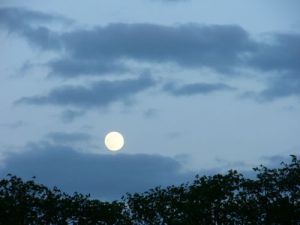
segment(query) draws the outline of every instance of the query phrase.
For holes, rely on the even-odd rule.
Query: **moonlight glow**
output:
[[[105,144],[108,149],[108,150],[113,151],[120,151],[124,144],[124,139],[121,133],[117,132],[114,131],[107,134],[104,141]]]

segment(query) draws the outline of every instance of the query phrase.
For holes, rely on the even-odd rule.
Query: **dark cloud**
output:
[[[118,68],[118,60],[125,58],[157,62],[175,62],[182,66],[195,67],[208,67],[226,73],[232,74],[232,70],[239,67],[254,68],[259,71],[280,73],[267,80],[267,89],[259,93],[253,94],[258,101],[270,101],[285,97],[294,96],[299,97],[300,93],[300,64],[298,59],[300,54],[300,34],[271,34],[269,43],[255,41],[250,39],[248,33],[238,26],[201,26],[193,24],[185,25],[174,27],[146,24],[112,24],[105,27],[96,27],[91,30],[80,30],[63,35],[64,45],[70,56],[80,61],[86,60],[93,62],[93,59],[107,60],[114,63],[108,64],[108,68],[99,63],[99,67],[87,66],[81,66],[83,73],[86,67],[87,72],[102,73],[111,71],[120,72],[123,68]],[[166,90],[175,95],[190,95],[200,93],[210,93],[217,90],[229,90],[233,88],[222,84],[211,85],[205,84],[195,84],[179,88],[167,87]],[[52,70],[59,74],[69,75],[67,73],[52,66]],[[83,45],[86,40],[91,46]],[[100,67],[105,69],[101,71]]]
[[[278,33],[270,35],[269,39],[271,39],[269,43],[261,43],[255,54],[250,55],[248,65],[265,71],[285,72],[292,73],[300,73],[300,65],[299,61],[300,49],[300,34],[296,33],[292,33],[286,34],[285,33],[279,34]]]
[[[261,103],[268,102],[287,97],[300,97],[300,77],[298,73],[296,74],[289,73],[285,74],[281,74],[276,76],[274,76],[268,80],[267,85],[267,86],[263,91],[259,92],[245,92],[242,96],[242,98],[250,98],[256,100],[256,101]]]
[[[234,65],[239,65],[241,62],[241,56],[246,53],[255,49],[255,43],[250,40],[247,32],[240,27],[229,25],[220,25],[202,26],[195,24],[189,24],[178,26],[166,26],[150,24],[125,24],[120,23],[89,29],[76,30],[62,34],[57,42],[61,44],[65,54],[65,58],[61,58],[51,62],[48,65],[53,75],[69,78],[81,75],[96,75],[115,72],[119,73],[128,70],[120,61],[124,59],[131,59],[139,61],[145,61],[162,63],[167,62],[173,62],[182,66],[193,67],[208,67],[220,71],[227,71],[232,69]],[[45,46],[39,43],[40,47]]]
[[[87,75],[99,75],[111,73],[118,74],[130,71],[123,63],[126,59],[138,61],[161,63],[173,62],[183,67],[202,67],[209,68],[228,75],[237,74],[238,68],[254,69],[258,72],[265,72],[273,74],[273,78],[267,81],[268,88],[260,93],[250,94],[263,101],[268,101],[289,96],[299,96],[299,82],[300,64],[298,59],[300,54],[300,33],[275,33],[269,34],[268,41],[258,41],[251,38],[248,32],[239,26],[231,25],[210,25],[186,24],[175,26],[169,26],[150,24],[132,24],[116,23],[103,26],[95,26],[91,28],[79,29],[75,28],[70,31],[55,32],[44,25],[53,22],[65,23],[68,19],[55,15],[51,15],[19,8],[0,8],[0,27],[17,34],[24,36],[30,44],[45,50],[53,50],[63,52],[64,54],[46,64],[50,70],[50,75],[65,78],[69,78]],[[203,88],[194,86],[187,89],[170,89],[177,93],[187,95],[194,93],[203,92]],[[47,98],[31,100],[33,102],[52,102],[56,100]],[[53,97],[61,90],[54,90]]]
[[[45,27],[37,27],[39,28],[31,29],[32,28],[24,30],[22,33],[26,38],[32,46],[40,48],[46,50],[59,50],[61,49],[61,45],[60,41],[58,37],[58,34],[52,31]]]
[[[248,66],[252,67],[264,72],[273,72],[274,74],[266,79],[266,89],[258,93],[252,92],[246,92],[243,96],[248,98],[252,98],[260,102],[264,102],[273,101],[278,99],[292,96],[300,98],[300,65],[299,61],[300,49],[300,34],[295,33],[285,34],[284,33],[280,34],[279,33],[270,35],[269,39],[271,39],[269,43],[260,43],[260,46],[255,53],[250,55],[247,61]]]
[[[241,55],[255,49],[255,43],[250,39],[248,34],[245,30],[238,26],[228,25],[217,25],[203,26],[196,24],[188,24],[177,26],[168,26],[149,24],[132,24],[116,23],[105,26],[97,26],[90,29],[79,29],[59,34],[51,31],[45,27],[31,28],[28,24],[31,20],[26,18],[34,15],[33,19],[45,16],[47,21],[54,18],[43,14],[37,14],[31,11],[23,11],[19,9],[6,10],[8,15],[13,15],[13,11],[20,11],[25,15],[25,19],[14,31],[23,35],[30,43],[46,50],[63,50],[65,58],[61,58],[48,64],[53,74],[55,74],[66,77],[89,74],[94,74],[124,69],[120,64],[120,60],[125,59],[132,59],[140,61],[146,61],[163,63],[164,62],[175,62],[182,66],[207,67],[221,71],[231,69],[233,65],[239,64]],[[5,23],[10,30],[16,26],[4,15],[4,19]]]
[[[159,185],[169,185],[188,181],[193,178],[193,174],[186,172],[182,172],[182,167],[177,161],[169,157],[165,157],[157,155],[151,155],[139,154],[135,155],[121,154],[110,155],[85,153],[77,152],[70,148],[65,146],[52,145],[47,143],[42,143],[38,144],[31,144],[26,147],[25,151],[8,155],[5,161],[5,167],[0,169],[0,174],[3,176],[8,173],[20,176],[26,179],[36,176],[38,181],[50,186],[57,186],[64,191],[71,193],[75,191],[83,193],[91,193],[93,197],[99,197],[107,199],[115,199],[120,197],[127,192],[140,192]]]
[[[61,45],[59,36],[57,33],[50,30],[43,25],[55,22],[64,23],[70,23],[70,20],[58,15],[47,14],[22,8],[4,7],[6,8],[0,8],[0,28],[3,28],[10,32],[15,33],[19,35],[24,37],[32,46],[38,47],[45,50],[56,49],[54,50],[60,49]]]
[[[3,26],[10,31],[14,31],[18,32],[22,31],[27,28],[34,25],[41,24],[57,22],[64,22],[62,23],[70,22],[70,20],[58,15],[54,15],[42,13],[37,11],[30,10],[24,9],[26,8],[12,7],[1,7],[0,10],[0,26]]]
[[[69,20],[60,16],[37,12],[20,8],[0,8],[0,25],[10,31],[24,35],[32,44],[47,50],[60,48],[65,51],[65,57],[49,62],[49,66],[55,74],[63,76],[76,76],[81,73],[86,74],[125,69],[119,63],[120,59],[129,58],[129,59],[159,62],[174,62],[184,66],[208,67],[213,69],[222,70],[230,69],[240,65],[253,67],[269,71],[277,70],[300,71],[300,65],[297,60],[300,50],[300,33],[281,33],[269,34],[270,42],[260,42],[253,40],[243,28],[235,25],[210,25],[188,24],[176,26],[167,26],[151,24],[132,24],[116,23],[103,26],[96,26],[90,29],[77,29],[59,34],[48,29],[42,24],[53,22],[65,23]]]
[[[69,143],[88,142],[92,139],[91,135],[84,133],[77,132],[73,133],[59,132],[51,132],[46,135],[46,138],[54,143],[58,143],[62,144]]]
[[[167,92],[173,95],[178,96],[189,96],[199,94],[207,94],[218,91],[231,91],[236,89],[225,84],[219,83],[212,84],[206,83],[198,83],[188,84],[180,86],[178,86],[173,83],[168,83],[170,84],[165,85],[163,89]]]
[[[76,118],[82,117],[85,113],[85,111],[81,110],[73,110],[67,109],[69,110],[64,110],[61,115],[61,118],[64,123],[69,123],[73,122]]]
[[[183,66],[206,67],[221,70],[227,69],[240,62],[240,54],[255,50],[255,45],[249,38],[248,33],[239,26],[225,25],[220,25],[202,26],[195,24],[189,24],[178,26],[168,26],[149,24],[125,24],[120,23],[116,24],[112,24],[102,27],[95,27],[89,30],[78,30],[62,34],[62,40],[66,51],[73,58],[86,60],[103,59],[118,60],[126,58],[154,62],[174,62]]]
[[[25,97],[21,99],[16,102],[18,104],[22,103],[27,104],[42,105],[46,104],[50,104],[64,106],[72,106],[85,109],[95,107],[106,107],[115,102],[121,102],[125,103],[137,94],[153,86],[157,83],[148,75],[144,75],[134,79],[130,79],[114,81],[100,81],[92,83],[90,86],[65,86],[52,90],[49,94],[45,96],[41,96]]]
[[[270,101],[281,98],[293,96],[300,97],[300,74],[286,74],[286,75],[276,78],[276,77],[271,80],[268,84],[268,88],[256,95],[257,99],[263,101]]]

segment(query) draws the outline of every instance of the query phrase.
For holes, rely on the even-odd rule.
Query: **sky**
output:
[[[276,166],[282,161],[289,160],[289,154],[299,155],[300,143],[300,17],[298,11],[300,4],[299,0],[249,0],[245,1],[233,0],[222,1],[210,0],[147,0],[107,1],[101,0],[75,1],[1,0],[0,8],[0,175],[3,179],[9,172],[26,179],[36,176],[37,181],[50,186],[56,186],[69,193],[76,191],[106,200],[118,199],[127,192],[141,192],[159,185],[177,184],[190,181],[196,175],[221,173],[233,168],[247,173],[260,164]],[[104,137],[110,131],[120,131],[125,137],[125,147],[120,152],[109,152],[104,145]]]

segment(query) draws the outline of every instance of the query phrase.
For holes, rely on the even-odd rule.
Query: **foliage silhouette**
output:
[[[51,190],[43,185],[37,184],[33,181],[24,182],[22,179],[8,174],[8,179],[4,179],[0,181],[0,224],[14,225],[29,224],[57,224],[61,225],[68,224],[119,224],[126,224],[125,217],[124,219],[122,212],[124,207],[122,202],[102,202],[98,200],[90,200],[89,197],[75,192],[72,196],[62,192],[57,188],[55,187]]]
[[[209,225],[213,224],[244,225],[248,224],[267,225],[295,225],[300,224],[300,162],[297,157],[292,155],[290,164],[284,163],[278,168],[270,169],[262,165],[254,169],[256,175],[256,179],[250,179],[231,169],[225,174],[218,174],[211,176],[197,176],[193,182],[164,188],[158,187],[143,193],[127,194],[123,196],[121,201],[105,202],[90,199],[90,197],[75,192],[72,196],[62,192],[57,188],[50,189],[43,185],[37,184],[33,180],[25,182],[20,178],[10,175],[0,181],[0,225],[39,224],[84,224],[161,225]]]

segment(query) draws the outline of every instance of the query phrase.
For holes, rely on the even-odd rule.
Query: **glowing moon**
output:
[[[122,134],[118,132],[112,131],[114,132],[109,132],[105,137],[105,138],[104,142],[106,147],[111,151],[117,151],[121,150],[121,149],[124,145],[124,138]]]

